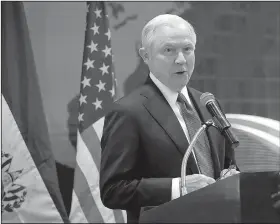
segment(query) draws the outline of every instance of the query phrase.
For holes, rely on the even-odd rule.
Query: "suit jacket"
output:
[[[102,152],[100,174],[100,191],[103,204],[107,207],[113,209],[120,209],[127,210],[127,222],[138,222],[141,207],[150,206],[157,206],[171,200],[172,178],[180,177],[182,160],[185,152],[189,144],[177,118],[172,109],[160,91],[149,77],[148,81],[142,86],[127,96],[115,102],[112,110],[105,118],[103,134],[101,141]],[[235,163],[233,150],[227,145],[224,138],[219,131],[212,127],[207,130],[207,135],[209,140],[214,167],[215,178],[219,178],[221,170],[229,167],[230,159]],[[211,116],[203,105],[200,105],[200,97],[202,93],[192,88],[188,88],[190,98],[200,117],[201,121],[207,121]],[[191,153],[188,161],[186,175],[198,173],[198,168]]]

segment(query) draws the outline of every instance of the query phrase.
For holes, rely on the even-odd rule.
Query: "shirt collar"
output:
[[[177,100],[178,94],[179,93],[172,90],[165,85],[160,81],[150,72],[149,77],[150,75],[150,77],[154,83],[159,89],[162,93],[170,105],[175,105]],[[181,91],[181,92],[186,98],[189,104],[192,105],[190,100],[186,86],[185,85]]]

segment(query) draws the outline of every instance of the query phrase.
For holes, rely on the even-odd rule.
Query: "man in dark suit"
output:
[[[100,188],[102,201],[105,206],[112,209],[122,209],[127,211],[127,222],[138,222],[141,207],[150,206],[157,206],[180,196],[179,184],[182,159],[191,139],[202,123],[212,117],[200,103],[201,92],[186,86],[194,70],[196,35],[192,26],[179,16],[165,14],[156,17],[147,23],[142,32],[142,47],[139,52],[144,61],[148,65],[150,72],[147,82],[127,96],[119,100],[115,103],[111,112],[106,116],[104,125],[103,136],[101,141],[102,153],[100,175]],[[213,183],[230,164],[235,164],[233,149],[227,145],[223,136],[215,128],[209,128],[206,135],[202,135],[188,161],[186,175],[187,194]],[[233,175],[239,171],[231,170],[226,176]]]

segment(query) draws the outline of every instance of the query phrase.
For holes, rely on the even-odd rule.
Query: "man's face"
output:
[[[178,24],[176,28],[167,26],[162,26],[156,29],[152,42],[148,51],[148,59],[145,61],[148,65],[151,72],[165,85],[174,91],[180,91],[187,84],[191,77],[192,73],[194,69],[195,61],[195,52],[194,54],[195,46],[195,38],[190,32],[188,28],[185,24]]]

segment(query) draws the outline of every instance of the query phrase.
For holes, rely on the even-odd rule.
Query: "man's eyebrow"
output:
[[[162,42],[161,45],[174,45],[176,43],[174,41],[171,41],[167,42]]]
[[[169,46],[174,46],[177,44],[173,41],[169,41],[171,42],[166,42],[160,43],[160,45],[158,46],[162,47]]]
[[[181,43],[177,43],[172,41],[168,42],[160,43],[159,45],[160,47],[169,46],[183,45],[186,46],[194,46],[194,45],[191,41],[187,41],[182,44]]]

